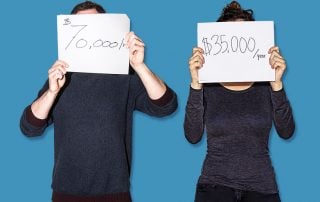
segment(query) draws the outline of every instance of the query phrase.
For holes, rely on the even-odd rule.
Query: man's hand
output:
[[[127,48],[129,48],[129,58],[130,64],[135,71],[137,71],[137,68],[140,68],[144,63],[144,47],[145,45],[139,37],[134,34],[134,32],[130,32],[126,35],[125,40]]]
[[[49,90],[48,91],[53,94],[58,94],[58,93],[65,83],[66,80],[65,75],[67,71],[66,68],[68,68],[68,64],[66,62],[59,60],[57,60],[48,71],[49,86]]]

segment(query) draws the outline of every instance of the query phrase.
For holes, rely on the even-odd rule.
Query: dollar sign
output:
[[[71,24],[71,22],[69,18],[65,18],[64,20],[64,24],[62,25],[67,25]]]
[[[210,55],[212,48],[212,44],[207,41],[207,38],[204,37],[202,41],[203,42],[204,50],[204,54],[207,55],[205,56]]]

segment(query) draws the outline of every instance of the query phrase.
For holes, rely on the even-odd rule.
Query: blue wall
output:
[[[160,120],[136,112],[134,124],[134,154],[132,176],[132,194],[135,202],[193,202],[196,181],[199,175],[206,148],[205,138],[197,145],[191,145],[185,140],[182,126],[189,85],[188,60],[192,49],[196,44],[196,22],[215,21],[224,5],[228,2],[224,0],[170,1],[125,0],[119,1],[113,0],[99,1],[110,13],[127,13],[131,20],[132,30],[143,39],[147,46],[146,61],[150,68],[171,86],[178,93],[180,106],[174,115]],[[78,1],[74,0],[66,1],[6,1],[1,3],[1,40],[0,85],[1,89],[0,142],[0,201],[11,202],[29,201],[36,202],[50,201],[51,191],[50,187],[53,163],[53,131],[51,127],[42,137],[29,139],[22,135],[18,126],[21,113],[26,105],[33,100],[46,78],[48,69],[57,57],[56,14],[67,14]],[[315,62],[319,57],[319,32],[317,28],[319,23],[318,10],[320,3],[316,1],[244,1],[239,1],[244,8],[253,8],[257,20],[274,20],[276,28],[276,41],[287,61],[288,67],[285,77],[285,87],[293,108],[297,126],[295,137],[288,141],[281,140],[273,130],[270,140],[270,149],[283,202],[311,202],[320,201],[318,196],[320,176],[319,147],[320,138],[319,125],[320,104],[318,85],[320,71],[319,64]]]

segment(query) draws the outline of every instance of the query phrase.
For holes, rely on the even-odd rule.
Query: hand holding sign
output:
[[[60,90],[64,85],[66,81],[65,75],[67,71],[68,65],[66,62],[59,60],[57,60],[48,71],[48,75],[49,87],[48,91],[53,94],[56,95],[57,95]]]
[[[97,73],[127,74],[129,66],[129,50],[124,47],[125,43],[124,39],[130,28],[130,22],[127,16],[123,14],[91,14],[89,15],[60,15],[57,17],[58,29],[58,43],[59,59],[68,62],[69,66],[68,71],[80,72]]]
[[[273,46],[275,47],[271,47],[268,52],[270,54],[269,61],[270,65],[272,69],[275,69],[275,81],[271,81],[270,83],[272,88],[274,91],[278,91],[282,89],[283,85],[282,82],[282,78],[286,68],[286,63],[283,57],[280,53],[279,47]]]
[[[199,72],[199,80],[201,83],[212,82],[235,82],[258,81],[274,81],[274,70],[270,68],[267,54],[270,47],[274,46],[274,37],[273,22],[269,22],[230,22],[208,23],[198,23],[198,46],[203,49],[206,63]]]
[[[199,83],[199,75],[198,73],[200,68],[202,68],[205,62],[204,55],[203,57],[204,52],[202,48],[196,47],[197,48],[193,48],[191,58],[190,56],[189,63],[189,67],[191,78],[191,87],[194,89],[201,89],[203,84]]]
[[[134,32],[131,32],[127,34],[125,40],[126,45],[129,49],[129,58],[131,66],[135,69],[135,68],[143,63],[144,63],[144,47],[145,45],[141,39],[137,36],[136,36]]]

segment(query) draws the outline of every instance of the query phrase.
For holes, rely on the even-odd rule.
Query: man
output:
[[[131,31],[125,39],[129,52],[130,67],[133,73],[125,75],[78,73],[67,73],[68,65],[65,61],[56,61],[48,72],[48,80],[40,91],[37,99],[25,109],[21,118],[20,126],[23,133],[28,136],[34,136],[41,135],[50,124],[54,122],[54,163],[52,187],[53,191],[52,201],[56,202],[67,201],[90,201],[127,202],[132,200],[129,192],[130,182],[132,119],[134,110],[138,110],[153,116],[165,116],[174,112],[177,107],[177,99],[175,93],[150,71],[144,62],[144,43]],[[104,9],[99,5],[89,1],[76,5],[71,14],[86,14],[105,13]]]

